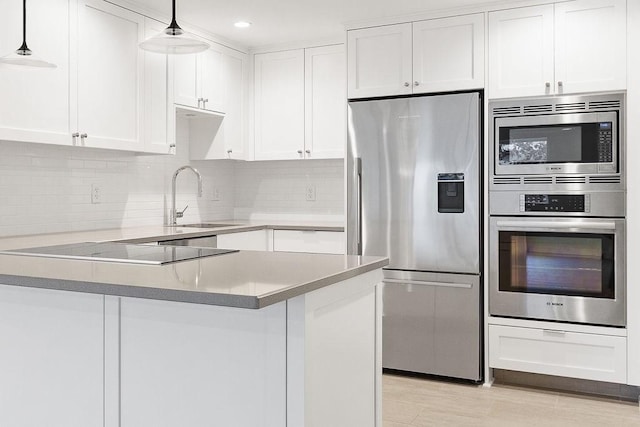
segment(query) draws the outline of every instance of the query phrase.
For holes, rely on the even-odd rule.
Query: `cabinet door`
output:
[[[77,67],[77,131],[88,135],[83,145],[94,147],[142,151],[144,146],[142,137],[143,107],[142,101],[143,91],[144,53],[138,46],[144,35],[144,21],[142,16],[104,1],[90,0],[83,0],[78,3],[78,31],[76,39],[78,48]]]
[[[552,85],[554,80],[554,65],[553,22],[554,12],[553,5],[538,6],[489,12],[489,98],[540,95],[553,93]]]
[[[28,44],[35,54],[57,65],[56,69],[44,69],[5,65],[0,65],[0,136],[0,140],[12,140],[70,145],[72,131],[70,121],[69,51],[70,29],[69,0],[30,0],[28,12]],[[2,14],[4,23],[0,29],[0,55],[5,55],[14,51],[20,46],[22,37],[22,3],[18,1],[2,2]]]
[[[412,94],[412,30],[411,23],[407,23],[348,31],[347,39],[348,61],[348,98],[356,98],[408,94]]]
[[[558,3],[555,7],[555,41],[556,45],[555,72],[557,93],[571,93],[592,91],[621,90],[626,88],[626,0],[580,0],[569,2]]]
[[[257,310],[128,298],[121,298],[121,398],[120,427],[154,426],[245,426],[278,427],[286,425],[287,335],[286,303],[282,302]]]
[[[220,131],[224,138],[225,158],[237,159],[246,160],[245,140],[245,130],[246,86],[248,73],[246,55],[240,52],[234,51],[229,49],[224,54],[222,58],[222,72],[224,109],[225,115]]]
[[[104,348],[103,296],[88,294],[0,285],[0,379],[0,426],[103,426]]]
[[[144,52],[144,85],[145,141],[145,152],[164,153],[175,153],[175,114],[173,106],[173,61],[170,62],[169,56],[150,52]],[[166,28],[166,24],[147,18],[145,18],[145,37],[151,37]]]
[[[177,104],[198,108],[200,107],[198,100],[200,96],[198,92],[197,80],[198,76],[198,66],[197,55],[189,54],[185,55],[175,55],[174,62],[174,102]]]
[[[450,18],[428,20],[413,23],[413,93],[419,93],[484,88],[484,14],[476,14]]]
[[[207,50],[198,55],[199,68],[198,79],[199,95],[203,98],[202,108],[213,111],[224,112],[222,105],[223,103],[222,76],[222,53],[217,46],[214,45]]]
[[[344,44],[305,49],[305,158],[340,158],[344,157],[346,142],[346,106],[345,55]]]
[[[261,54],[255,54],[255,160],[284,159],[297,159],[303,157],[304,131],[304,49]]]

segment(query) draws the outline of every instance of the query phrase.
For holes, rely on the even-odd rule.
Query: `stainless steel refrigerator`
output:
[[[480,261],[481,245],[480,217],[481,209],[481,98],[479,92],[439,95],[349,102],[347,177],[348,245],[351,254],[388,256],[391,262],[384,272],[383,299],[383,368],[480,381],[482,377],[481,265]]]

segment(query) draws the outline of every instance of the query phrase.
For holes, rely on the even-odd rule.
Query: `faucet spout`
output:
[[[177,225],[176,221],[178,216],[176,208],[176,183],[178,175],[184,170],[188,169],[194,172],[198,179],[198,197],[202,197],[202,177],[198,170],[188,165],[186,165],[177,169],[174,173],[172,179],[172,204],[169,221],[169,225]]]

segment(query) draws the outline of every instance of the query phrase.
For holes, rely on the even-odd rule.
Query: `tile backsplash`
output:
[[[258,162],[218,161],[188,161],[188,127],[178,121],[177,138],[178,153],[174,156],[156,155],[139,155],[114,151],[0,141],[0,236],[110,228],[144,225],[159,225],[164,223],[171,203],[171,177],[178,167],[189,164],[197,168],[203,176],[203,198],[197,198],[197,182],[194,174],[184,170],[178,178],[176,207],[180,210],[189,205],[182,223],[196,222],[203,220],[247,219],[263,213],[270,214],[343,217],[343,171],[342,160],[333,160]],[[316,201],[306,201],[306,184],[314,184],[316,192]],[[92,185],[99,187],[100,203],[92,203]]]

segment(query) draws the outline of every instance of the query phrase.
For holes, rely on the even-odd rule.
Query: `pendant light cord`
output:
[[[23,41],[21,46],[18,50],[23,52],[23,54],[30,54],[30,51],[26,43],[26,0],[23,0]]]

